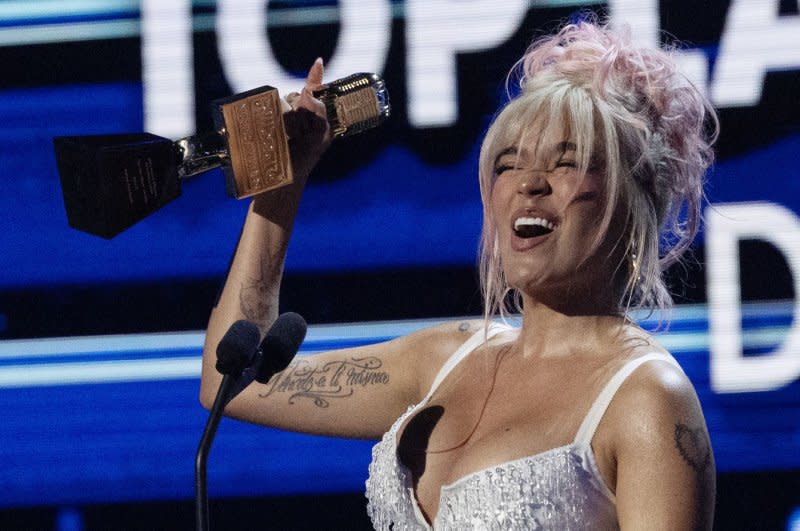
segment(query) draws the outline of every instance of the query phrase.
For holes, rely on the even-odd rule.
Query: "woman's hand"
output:
[[[309,70],[304,88],[301,93],[292,92],[284,98],[288,105],[284,116],[284,120],[289,138],[289,146],[291,155],[294,178],[303,183],[324,152],[330,144],[332,138],[324,104],[313,96],[313,91],[317,90],[322,87],[323,71],[323,60],[319,57]]]

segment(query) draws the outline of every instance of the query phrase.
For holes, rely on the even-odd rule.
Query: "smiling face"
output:
[[[628,31],[619,33],[602,24],[581,22],[564,26],[557,34],[537,39],[509,73],[506,86],[511,99],[494,120],[481,147],[479,179],[484,212],[480,252],[480,277],[487,321],[492,316],[522,309],[509,295],[510,284],[528,292],[542,293],[544,286],[563,286],[571,265],[573,285],[580,280],[585,288],[590,278],[617,297],[616,313],[638,308],[668,308],[672,302],[663,274],[665,268],[679,261],[697,233],[701,217],[704,173],[713,159],[712,145],[718,132],[718,121],[711,103],[680,72],[671,54],[633,44]],[[585,183],[595,182],[602,192],[592,218],[584,207],[566,198],[555,178],[563,172],[573,175],[568,166],[547,166],[547,152],[562,141],[574,143],[579,176],[587,174],[588,160],[594,155],[601,171],[589,171]],[[545,170],[529,178],[534,185],[546,182],[547,186],[528,202],[543,212],[530,211],[510,221],[522,201],[513,194],[503,172],[494,176],[499,154],[505,153],[520,157],[510,165],[516,170]],[[595,230],[596,239],[587,247],[586,234],[575,229],[578,224]],[[533,257],[550,253],[550,262]],[[572,242],[569,256],[563,248]]]
[[[497,120],[503,128],[487,137],[490,145],[482,154],[483,190],[485,205],[484,245],[489,234],[495,234],[491,249],[506,285],[517,289],[525,296],[568,304],[570,298],[613,304],[617,297],[615,277],[621,257],[619,218],[611,222],[619,205],[608,198],[614,194],[609,188],[602,159],[603,148],[595,149],[598,140],[567,115],[528,112],[526,116]],[[514,108],[506,110],[513,116],[518,113]]]
[[[555,289],[561,290],[581,280],[580,276],[597,276],[603,268],[588,255],[596,248],[603,212],[602,176],[591,168],[584,176],[580,174],[575,144],[567,138],[554,143],[533,148],[509,146],[501,151],[494,164],[495,179],[491,196],[491,206],[496,224],[498,249],[508,284],[526,293]]]

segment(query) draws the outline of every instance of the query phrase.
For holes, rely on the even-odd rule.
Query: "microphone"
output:
[[[231,392],[244,369],[251,363],[257,348],[260,336],[258,328],[251,322],[240,320],[233,323],[220,341],[217,347],[217,359],[216,368],[223,376],[196,453],[195,466],[195,479],[197,528],[201,530],[209,530],[206,471],[207,458],[225,406],[230,401]]]
[[[244,320],[235,321],[220,341],[216,349],[217,355],[216,370],[224,376],[238,376],[251,364],[256,353],[256,347],[260,338],[260,333],[256,325]]]
[[[261,343],[259,350],[261,358],[255,378],[259,383],[266,384],[273,375],[285,369],[296,354],[305,337],[307,329],[307,324],[303,317],[293,312],[288,312],[279,316]]]
[[[306,335],[307,325],[303,317],[293,312],[288,312],[280,315],[270,328],[252,359],[252,363],[244,371],[235,386],[228,395],[228,402],[254,381],[264,384],[268,382],[273,375],[285,369],[296,354]]]

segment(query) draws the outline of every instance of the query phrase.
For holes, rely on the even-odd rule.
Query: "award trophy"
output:
[[[223,167],[228,194],[239,199],[248,197],[292,183],[293,177],[281,103],[276,88],[265,86],[211,102],[215,131],[195,135],[176,141],[146,133],[56,137],[54,143],[68,223],[76,229],[110,239],[179,196],[181,180],[217,167]],[[349,136],[377,126],[389,117],[390,109],[389,100],[383,79],[375,74],[360,73],[329,83],[313,93],[325,106],[333,138]]]

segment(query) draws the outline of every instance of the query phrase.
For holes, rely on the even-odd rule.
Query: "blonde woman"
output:
[[[266,386],[254,383],[230,404],[226,414],[252,422],[310,433],[377,439],[367,483],[368,511],[376,529],[708,529],[712,527],[715,486],[714,461],[703,415],[691,383],[668,352],[628,317],[632,308],[665,308],[671,303],[661,273],[684,252],[698,229],[703,174],[710,163],[715,115],[705,98],[680,75],[667,52],[636,47],[625,34],[591,22],[580,22],[534,43],[515,68],[520,93],[500,111],[483,142],[479,171],[484,213],[480,269],[486,306],[485,320],[447,324],[381,344],[300,357]],[[320,61],[312,67],[304,93],[290,97],[294,162],[301,179],[292,188],[254,198],[224,290],[209,322],[200,400],[209,408],[221,377],[214,370],[215,346],[234,319],[249,318],[265,330],[276,317],[282,263],[305,178],[329,142],[322,105],[309,92],[323,80]],[[497,324],[493,318],[512,309],[522,314],[521,328]],[[315,376],[297,392],[302,375]]]

